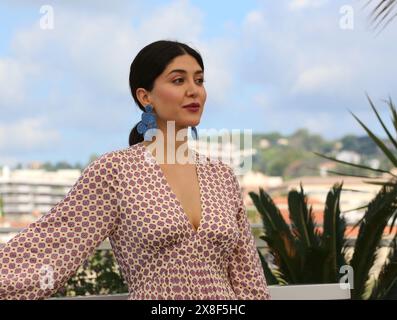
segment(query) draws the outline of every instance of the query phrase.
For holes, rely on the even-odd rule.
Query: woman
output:
[[[206,98],[204,83],[204,67],[201,56],[195,50],[180,42],[163,40],[149,44],[140,51],[131,64],[130,87],[134,100],[143,112],[142,119],[131,131],[128,148],[109,152],[89,164],[65,198],[40,219],[13,238],[0,251],[0,297],[4,299],[38,299],[51,296],[72,276],[102,241],[108,237],[123,276],[129,287],[129,299],[269,299],[268,289],[246,213],[237,179],[231,167],[222,162],[212,162],[187,147],[187,129],[190,125],[196,139],[195,126],[199,123]],[[182,140],[169,134],[173,129]],[[196,109],[183,106],[196,103]]]

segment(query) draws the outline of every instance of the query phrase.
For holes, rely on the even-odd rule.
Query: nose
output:
[[[189,81],[189,83],[186,90],[187,91],[187,95],[190,96],[195,96],[199,93],[198,92],[197,84],[195,84],[194,79],[193,81]]]

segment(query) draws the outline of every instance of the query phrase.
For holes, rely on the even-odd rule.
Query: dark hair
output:
[[[148,45],[141,49],[132,62],[130,68],[129,83],[131,92],[134,100],[140,109],[144,112],[144,108],[137,98],[136,91],[139,88],[143,88],[150,92],[153,88],[155,80],[166,68],[171,61],[178,56],[188,54],[194,58],[204,71],[204,67],[202,58],[200,54],[186,44],[177,41],[165,40],[159,40]],[[131,131],[129,137],[129,145],[131,146],[144,140],[143,136],[137,132],[137,123]]]

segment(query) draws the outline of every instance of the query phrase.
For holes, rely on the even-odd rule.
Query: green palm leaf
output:
[[[383,152],[392,163],[395,166],[397,166],[397,159],[389,149],[382,141],[382,140],[377,137],[371,130],[367,128],[368,127],[350,111],[349,111],[353,116],[359,123],[364,129],[367,133],[368,135],[377,145]]]
[[[310,211],[307,206],[307,199],[303,191],[302,184],[300,184],[301,191],[299,192],[295,190],[290,191],[288,195],[288,202],[290,218],[292,223],[292,228],[294,236],[298,239],[303,247],[302,253],[306,250],[312,247],[319,246],[320,239],[316,235],[317,228],[315,228],[314,217],[310,207]]]
[[[391,163],[395,167],[397,167],[397,159],[394,154],[395,152],[393,151],[379,138],[357,117],[350,111],[349,111],[357,121],[364,129],[367,133],[367,134],[371,139],[383,153]],[[377,169],[373,168],[363,165],[356,164],[344,161],[315,152],[312,152],[316,155],[332,161],[351,166],[352,167],[369,170],[375,173],[387,174],[393,177],[397,177],[397,176],[390,171],[381,169]],[[393,146],[397,149],[397,142],[385,125],[369,96],[366,94],[368,100],[377,118],[387,135]],[[389,100],[385,101],[388,105],[391,111],[392,115],[392,120],[394,129],[397,135],[397,112],[392,100],[389,95]],[[374,185],[379,185],[381,186],[386,185],[390,186],[390,182],[386,181],[369,181],[365,180],[362,182]],[[353,176],[378,180],[382,178],[382,176],[374,177],[368,177],[357,175],[347,174],[347,176]],[[327,171],[332,173],[341,174],[333,171]]]
[[[277,278],[273,273],[261,252],[257,249],[264,272],[265,277],[268,285],[278,285],[280,284],[278,279]]]
[[[312,151],[315,155],[331,160],[339,163],[344,164],[358,168],[365,169],[375,172],[384,173],[386,173],[396,177],[394,174],[386,170],[380,169],[376,169],[368,166],[356,164],[341,160],[337,159],[333,157],[328,156]]]
[[[311,206],[308,207],[306,194],[305,196],[301,183],[300,188],[300,193],[296,190],[291,190],[288,195],[288,199],[289,213],[292,226],[292,231],[295,238],[297,248],[300,256],[301,270],[301,277],[299,283],[303,283],[307,284],[312,283],[318,283],[322,281],[322,270],[317,266],[323,265],[326,257],[326,254],[321,246],[321,239],[319,231],[315,226],[314,215]]]
[[[382,28],[379,32],[383,30],[397,15],[397,13],[395,13],[395,6],[397,2],[396,0],[368,0],[364,7],[368,6],[368,4],[376,2],[375,3],[375,7],[372,9],[371,14],[372,19],[371,24],[375,24],[374,30],[375,28],[375,30],[383,23],[384,23]]]
[[[392,186],[395,184],[391,182],[375,181],[369,181],[365,180],[362,182],[368,183],[366,184],[371,184],[381,186]]]
[[[379,114],[376,109],[372,101],[368,95],[367,93],[366,95],[371,107],[373,110],[375,114],[382,126],[385,132],[397,150],[397,143],[396,141],[390,133],[386,126],[385,125]],[[390,107],[391,107],[393,113],[392,102]]]
[[[389,95],[389,100],[382,100],[389,106],[391,114],[392,114],[392,118],[391,119],[393,123],[394,128],[397,134],[397,112],[394,104],[390,96]]]
[[[331,173],[339,176],[358,177],[359,178],[366,178],[370,179],[375,177],[373,177],[364,175],[353,174],[350,174],[338,172],[331,170],[327,170],[327,173]]]
[[[375,285],[371,293],[371,299],[382,299],[388,296],[392,290],[397,290],[397,234],[393,239],[391,245],[390,251],[387,258],[387,262],[383,266],[377,280],[375,281]]]
[[[382,238],[383,232],[388,222],[388,220],[396,214],[397,204],[395,200],[397,196],[397,184],[391,187],[383,186],[374,199],[369,203],[363,219],[361,223],[355,246],[355,248],[351,262],[354,272],[354,289],[352,293],[352,298],[361,299],[365,291],[365,286],[367,282],[369,271],[373,265],[375,257],[376,249]]]
[[[291,231],[288,225],[283,218],[280,212],[268,194],[260,187],[259,197],[255,192],[248,192],[262,219],[265,232],[265,236],[261,236],[260,238],[267,242],[272,254],[278,259],[280,270],[284,275],[286,281],[290,283],[296,283],[299,278],[299,257]]]
[[[340,196],[343,184],[335,184],[332,189],[328,192],[324,212],[324,216],[322,240],[323,249],[327,254],[326,260],[324,265],[323,282],[337,282],[339,279],[339,271],[341,266],[346,264],[345,258],[342,252],[345,242],[344,237],[346,225],[345,221],[341,214],[339,205],[340,201]]]

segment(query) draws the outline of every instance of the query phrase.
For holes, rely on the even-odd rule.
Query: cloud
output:
[[[328,0],[293,0],[289,2],[288,8],[291,10],[296,10],[314,7],[314,8],[323,6],[324,5],[328,3]]]
[[[12,123],[4,123],[0,124],[0,150],[11,152],[21,150],[27,151],[44,149],[60,141],[60,135],[56,130],[49,128],[49,124],[47,119],[43,117],[37,117],[35,118],[25,118]]]
[[[260,27],[264,25],[265,20],[263,12],[256,10],[255,10],[247,13],[246,15],[243,23],[247,26],[257,27],[259,26]]]
[[[18,60],[34,60],[45,73],[43,77],[47,82],[58,75],[65,78],[69,75],[76,78],[78,84],[108,90],[112,93],[128,93],[128,88],[126,80],[132,53],[136,50],[136,42],[137,36],[127,21],[119,20],[116,16],[108,15],[89,16],[64,9],[54,16],[55,26],[53,30],[41,30],[37,23],[17,32],[12,42],[13,51]]]
[[[55,28],[51,31],[40,30],[37,22],[34,27],[30,26],[18,32],[13,41],[13,48],[16,56],[34,57],[47,72],[61,71],[66,73],[78,72],[78,81],[90,86],[98,86],[102,89],[109,90],[109,93],[128,94],[128,80],[129,66],[134,56],[143,46],[160,39],[180,40],[212,56],[218,55],[219,50],[226,51],[230,49],[230,42],[226,40],[204,41],[200,39],[203,23],[203,12],[186,0],[177,0],[150,10],[146,10],[147,15],[128,19],[122,19],[111,11],[105,13],[101,11],[96,14],[86,15],[73,10],[67,6],[63,6],[55,11]],[[219,70],[222,66],[217,58],[215,67]],[[222,73],[216,82],[222,83]],[[229,80],[225,78],[226,86]],[[206,63],[210,65],[209,59]]]
[[[254,105],[257,107],[263,108],[267,108],[266,109],[270,107],[269,98],[266,94],[262,93],[258,93],[253,96]]]
[[[363,30],[358,13],[355,18],[355,29],[348,31],[340,30],[338,22],[339,5],[329,1],[287,1],[286,5],[279,2],[257,2],[245,12],[239,12],[239,17],[227,22],[227,29],[220,31],[225,22],[220,14],[219,25],[208,24],[206,13],[214,7],[183,0],[158,2],[126,1],[94,1],[74,2],[48,1],[54,8],[55,29],[44,31],[39,28],[39,5],[34,1],[26,0],[20,3],[29,5],[38,20],[30,24],[26,18],[20,26],[21,17],[14,23],[12,47],[7,49],[8,56],[0,57],[0,106],[2,110],[2,151],[11,157],[11,147],[16,152],[29,147],[23,144],[24,138],[14,138],[17,143],[15,148],[4,140],[5,132],[23,132],[11,129],[28,121],[22,129],[31,132],[35,129],[60,140],[64,150],[72,150],[80,161],[88,157],[82,152],[77,153],[71,133],[78,137],[79,143],[94,147],[114,144],[115,138],[128,135],[130,128],[139,120],[140,112],[133,102],[128,85],[129,66],[137,52],[150,42],[161,39],[173,39],[185,42],[198,50],[203,56],[206,76],[207,102],[202,124],[206,126],[243,128],[252,127],[258,130],[292,130],[303,125],[315,128],[316,122],[310,122],[321,112],[333,116],[332,121],[348,116],[345,123],[336,122],[333,127],[325,129],[327,133],[342,134],[352,128],[345,106],[353,110],[366,104],[364,90],[368,89],[375,98],[382,93],[392,89],[395,66],[395,30],[392,26],[376,39]],[[18,17],[20,6],[8,0],[10,6]],[[36,137],[33,141],[41,141],[51,149],[51,142],[46,143],[45,137]],[[216,29],[217,37],[202,32]],[[231,4],[230,10],[242,9],[236,4]],[[313,8],[324,8],[327,3],[326,10],[301,10]],[[285,113],[289,116],[286,126]]]
[[[307,69],[300,73],[295,83],[292,88],[292,93],[305,93],[316,94],[321,93],[334,92],[338,89],[342,89],[351,82],[351,73],[349,68],[338,65],[333,66],[322,66],[312,67]]]
[[[326,11],[321,11],[307,15],[286,14],[278,7],[274,10],[273,6],[267,5],[247,13],[241,25],[241,36],[239,37],[241,57],[238,65],[242,73],[238,76],[243,80],[245,85],[272,88],[279,94],[287,98],[300,92],[313,94],[313,101],[323,94],[327,95],[331,92],[342,99],[361,99],[364,90],[382,91],[390,86],[392,76],[397,70],[392,56],[395,55],[395,46],[392,40],[395,36],[397,29],[392,27],[389,32],[382,34],[383,38],[374,39],[363,27],[364,21],[357,18],[354,32],[339,29],[338,18],[338,5],[329,3]],[[302,2],[302,5],[309,5],[309,2]],[[271,11],[275,15],[268,15]]]
[[[0,61],[0,106],[3,112],[11,109],[25,101],[26,89],[29,81],[29,77],[37,73],[37,69],[35,65],[27,63],[22,62],[12,58],[2,58]]]
[[[226,38],[222,39],[217,38],[205,41],[198,41],[197,47],[199,48],[199,52],[202,54],[205,68],[205,83],[207,94],[207,99],[206,104],[221,109],[226,107],[231,98],[230,92],[236,83],[235,74],[236,62],[238,49],[238,44],[231,39]]]
[[[140,2],[122,6],[117,2],[115,8],[106,8],[106,3],[92,5],[90,10],[54,1],[49,3],[54,6],[54,30],[41,30],[39,23],[39,7],[32,1],[25,2],[32,7],[37,6],[37,20],[32,23],[16,28],[11,41],[10,54],[11,58],[0,58],[0,84],[13,83],[9,90],[5,84],[0,87],[0,106],[4,101],[9,107],[9,112],[2,115],[12,123],[1,125],[0,147],[8,153],[20,150],[32,150],[62,141],[67,149],[66,143],[73,143],[62,133],[72,130],[83,140],[91,141],[93,133],[102,134],[108,138],[112,135],[120,135],[120,128],[125,127],[129,130],[141,115],[134,103],[129,90],[128,80],[130,64],[140,49],[151,42],[162,39],[179,40],[197,49],[202,54],[206,72],[207,104],[222,107],[230,98],[230,92],[234,82],[234,61],[238,47],[232,36],[218,39],[202,39],[204,16],[203,11],[186,0],[177,0],[154,7],[153,3],[145,5]],[[48,127],[49,123],[60,130],[56,132]],[[23,132],[29,133],[29,143],[24,143],[28,140]],[[12,141],[6,138],[14,135]],[[138,6],[141,10],[132,10]]]
[[[176,0],[151,10],[150,15],[147,15],[140,25],[138,32],[149,42],[156,40],[159,38],[170,38],[175,37],[187,39],[193,43],[198,40],[202,32],[204,14],[199,8],[193,5],[187,0]]]
[[[101,96],[116,97],[127,97],[131,102],[128,84],[129,67],[133,59],[140,49],[151,42],[161,39],[179,40],[188,44],[202,53],[206,69],[207,86],[214,102],[218,105],[228,96],[226,92],[231,87],[233,78],[231,61],[234,53],[238,47],[229,39],[209,39],[205,41],[200,39],[203,22],[203,12],[186,0],[176,0],[158,7],[154,10],[143,10],[149,14],[139,17],[132,18],[135,28],[130,19],[122,18],[111,11],[105,13],[101,11],[89,15],[77,12],[67,6],[61,7],[55,6],[54,30],[41,30],[36,22],[34,27],[29,27],[18,31],[12,43],[13,49],[17,58],[21,60],[27,57],[39,64],[42,76],[45,82],[51,79],[68,88],[78,87],[85,88],[87,97],[96,96],[101,104]],[[89,98],[75,99],[78,100],[92,100]],[[81,90],[77,90],[78,94],[84,94]],[[67,79],[71,79],[72,83],[68,83]],[[101,107],[97,105],[92,107]]]

